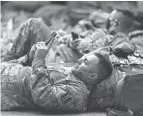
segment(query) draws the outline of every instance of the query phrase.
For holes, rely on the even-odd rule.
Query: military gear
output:
[[[135,50],[134,48],[135,47],[131,45],[131,44],[127,42],[123,42],[119,44],[113,48],[113,53],[117,56],[123,58],[127,58],[127,56],[133,54]]]
[[[81,40],[81,42],[79,44],[78,49],[80,49],[84,54],[85,52],[88,53],[97,49],[100,48],[104,47],[109,46],[110,43],[113,38],[114,37],[106,33],[107,32],[102,29],[95,29],[97,30],[90,35]]]
[[[133,114],[139,114],[137,113],[143,112],[143,88],[142,90],[143,86],[143,73],[138,73],[136,74],[128,75],[124,78],[122,79],[117,83],[115,95],[115,108],[119,110],[130,109],[135,113]]]

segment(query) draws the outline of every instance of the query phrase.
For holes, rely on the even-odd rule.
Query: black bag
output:
[[[140,74],[135,74],[126,76],[124,79],[122,79],[117,83],[115,97],[115,109],[119,110],[123,111],[121,110],[130,109],[135,114],[137,114],[134,116],[138,115],[143,116],[143,73],[138,73]]]

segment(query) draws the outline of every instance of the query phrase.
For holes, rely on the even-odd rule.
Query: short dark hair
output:
[[[133,24],[134,19],[135,20],[133,12],[128,8],[122,7],[124,8],[117,7],[113,10],[117,10],[116,11],[121,13],[126,17],[123,21],[122,19],[122,26],[125,30],[127,28],[131,28]]]
[[[103,68],[103,66],[106,71],[106,76],[104,75],[103,77],[101,73],[101,75],[98,75],[102,77],[100,81],[102,81],[109,77],[112,73],[113,69],[111,61],[110,61],[108,57],[107,59],[107,56],[100,53],[95,53],[93,54],[99,58],[99,64],[102,64],[102,68]]]
[[[132,11],[128,8],[123,8],[117,7],[113,10],[117,10],[117,11],[122,13],[127,16],[134,19],[134,15]]]

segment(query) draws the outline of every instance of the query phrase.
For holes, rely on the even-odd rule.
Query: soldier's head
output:
[[[119,8],[117,8],[113,10],[110,15],[107,22],[107,27],[108,31],[112,34],[113,33],[123,32],[121,33],[128,34],[131,30],[132,32],[132,28],[134,20],[134,15],[129,9],[121,8],[123,9]]]
[[[78,60],[77,64],[73,69],[72,71],[74,75],[84,82],[85,84],[90,85],[94,85],[99,83],[104,80],[111,75],[112,71],[112,65],[108,58],[107,56],[106,58],[106,56],[99,53],[91,53],[93,54],[88,54],[83,56],[82,58]]]

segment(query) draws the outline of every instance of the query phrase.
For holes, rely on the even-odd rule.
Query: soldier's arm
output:
[[[86,102],[88,94],[88,90],[87,89],[83,83],[77,80],[78,81],[73,82],[72,79],[67,80],[67,82],[62,80],[63,79],[59,80],[59,83],[55,82],[54,82],[52,78],[50,78],[50,74],[47,70],[44,64],[44,61],[42,60],[34,60],[32,64],[33,70],[32,77],[31,75],[30,82],[30,86],[32,97],[34,101],[35,104],[42,108],[46,110],[63,111],[85,111],[86,109]],[[53,73],[56,74],[56,72]]]
[[[61,73],[55,74],[58,72],[56,71],[51,74],[53,74],[52,77],[50,76],[52,71],[46,69],[45,62],[44,63],[45,58],[48,53],[49,49],[47,49],[51,46],[46,47],[44,43],[37,43],[33,49],[35,51],[34,60],[32,63],[32,69],[33,67],[32,75],[30,78],[29,84],[31,91],[31,93],[34,103],[44,109],[49,110],[55,110],[57,111],[59,109],[65,111],[69,110],[79,111],[83,111],[85,110],[85,106],[88,93],[88,91],[86,87],[82,82],[75,78],[71,76],[71,80],[69,75],[60,76]],[[58,81],[55,79],[57,76]]]

